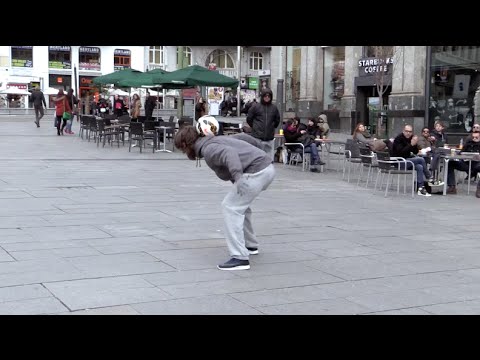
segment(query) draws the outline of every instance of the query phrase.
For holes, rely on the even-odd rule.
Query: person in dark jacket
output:
[[[434,140],[435,144],[434,144],[437,148],[440,147],[445,146],[443,145],[448,144],[448,138],[446,134],[444,132],[445,127],[442,121],[440,121],[440,117],[437,116],[435,119],[436,120],[434,124],[434,130],[431,131],[431,135],[435,138],[431,140]]]
[[[195,119],[197,122],[199,118],[207,114],[206,105],[204,100],[203,97],[200,97],[196,105],[195,106]]]
[[[155,98],[151,96],[149,92],[147,92],[146,95],[145,104],[144,102],[146,120],[148,121],[151,120],[153,113],[153,111],[156,105],[155,100]]]
[[[38,86],[36,86],[33,91],[31,96],[34,107],[35,113],[35,119],[36,117],[35,123],[37,126],[37,128],[40,127],[40,121],[41,119],[44,115],[44,106],[46,109],[46,103],[44,95],[42,91],[40,91]]]
[[[203,157],[206,163],[221,180],[233,182],[233,186],[222,201],[222,208],[226,239],[231,259],[223,264],[216,266],[221,270],[245,270],[250,268],[249,255],[258,254],[258,242],[252,227],[252,212],[250,207],[256,197],[270,185],[275,176],[275,169],[269,156],[262,148],[262,142],[247,134],[241,133],[229,136],[216,136],[219,124],[212,116],[203,116],[197,124],[196,129],[191,126],[185,126],[181,128],[175,137],[175,146],[187,155],[188,159],[195,160]]]
[[[424,187],[425,177],[428,181],[433,182],[430,171],[428,169],[424,159],[416,156],[419,150],[417,145],[418,137],[413,135],[413,127],[410,125],[405,125],[403,132],[394,139],[391,156],[396,157],[402,157],[410,161],[414,164],[417,175],[417,194],[423,196],[431,196]],[[412,169],[412,164],[407,164],[407,169]]]
[[[461,160],[457,161],[449,161],[448,173],[447,178],[447,183],[448,187],[447,192],[449,194],[456,194],[456,181],[454,169],[466,172],[468,177],[469,165],[467,161]],[[467,142],[463,147],[462,152],[473,152],[480,153],[480,132],[472,133],[472,139]],[[475,179],[477,175],[480,170],[480,161],[471,161],[471,177]]]
[[[275,130],[278,126],[280,122],[280,114],[278,109],[275,104],[272,103],[272,98],[273,94],[271,90],[266,88],[261,91],[261,100],[259,104],[252,105],[248,111],[247,122],[252,127],[252,136],[262,141],[266,150],[271,155],[272,161],[274,157],[274,138]]]

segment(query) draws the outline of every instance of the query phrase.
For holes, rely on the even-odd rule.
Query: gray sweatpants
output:
[[[243,174],[242,178],[236,182],[230,191],[225,197],[222,203],[222,212],[224,216],[224,225],[228,249],[232,258],[245,260],[250,257],[246,247],[258,248],[258,242],[251,223],[252,212],[250,206],[254,200],[262,191],[266,190],[275,177],[275,168],[272,164],[262,170],[253,174]]]

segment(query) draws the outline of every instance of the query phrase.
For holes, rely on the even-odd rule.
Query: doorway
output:
[[[368,131],[372,134],[376,134],[377,130],[378,118],[381,114],[380,103],[380,98],[376,86],[357,86],[356,101],[357,111],[359,114],[359,121],[363,121]],[[384,110],[388,107],[388,98],[391,92],[391,87],[389,86],[383,95],[383,106]],[[384,121],[382,123],[382,129],[380,129],[382,134],[386,134],[386,117],[384,117]]]

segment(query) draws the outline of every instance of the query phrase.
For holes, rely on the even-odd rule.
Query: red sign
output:
[[[195,98],[197,93],[197,89],[193,88],[188,88],[190,89],[183,89],[182,92],[184,98]]]
[[[28,90],[28,84],[14,83],[7,83],[6,87],[7,89],[11,87],[16,88],[22,90]]]
[[[216,70],[216,63],[211,63],[208,65],[208,69],[211,70]]]

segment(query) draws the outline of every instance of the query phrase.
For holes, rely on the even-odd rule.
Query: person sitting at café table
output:
[[[448,189],[447,190],[447,194],[456,194],[456,181],[455,174],[454,170],[457,170],[466,172],[468,177],[469,166],[468,161],[460,160],[450,160],[449,162],[447,180]],[[480,132],[472,133],[472,139],[465,144],[463,148],[462,152],[469,152],[480,153]],[[471,160],[471,175],[474,179],[480,171],[480,161],[475,161]]]
[[[365,145],[373,151],[377,152],[378,151],[386,151],[387,147],[387,141],[389,140],[384,140],[378,139],[372,136],[366,128],[362,121],[357,124],[352,136],[352,138],[361,144]]]
[[[441,147],[448,143],[448,138],[446,134],[444,133],[445,127],[439,116],[436,116],[435,119],[434,128],[435,129],[430,132],[433,137],[435,138],[434,142],[436,147]]]
[[[428,165],[430,162],[430,170],[434,175],[434,181],[429,183],[430,186],[435,185],[443,185],[444,183],[436,179],[436,176],[439,162],[441,155],[440,153],[436,151],[435,144],[435,137],[430,134],[428,127],[424,127],[422,130],[422,134],[418,138],[417,146],[419,149],[419,153],[425,160]]]
[[[328,138],[330,132],[330,128],[328,123],[327,116],[326,114],[320,114],[318,117],[318,126],[320,130],[322,133],[322,138]]]
[[[300,143],[304,144],[305,152],[311,152],[311,163],[310,172],[319,172],[315,165],[325,165],[320,159],[318,152],[317,143],[316,145],[312,138],[311,141],[307,141],[307,139],[310,135],[307,134],[306,126],[300,122],[300,118],[296,117],[292,119],[287,120],[287,126],[284,131],[285,143]],[[287,145],[287,148],[293,152],[301,151],[301,145]]]
[[[412,125],[405,125],[403,132],[398,135],[394,140],[391,153],[391,157],[401,157],[412,162],[415,168],[417,175],[417,194],[423,196],[432,196],[426,190],[424,186],[424,179],[430,179],[427,181],[433,182],[430,171],[428,169],[424,159],[421,157],[416,156],[419,150],[417,146],[418,137],[413,135],[413,129]],[[407,163],[407,169],[412,169],[412,163]]]
[[[480,132],[480,125],[479,123],[475,123],[472,128],[472,132],[471,134],[470,134],[464,139],[464,143],[465,143],[472,139],[472,133],[474,133],[475,132]]]

